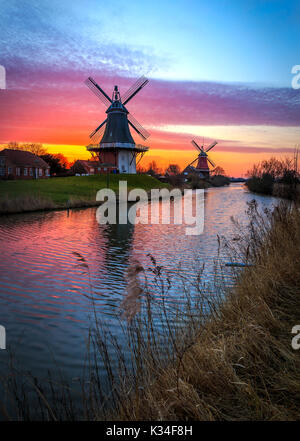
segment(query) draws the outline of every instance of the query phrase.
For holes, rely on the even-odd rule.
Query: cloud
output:
[[[91,74],[110,95],[114,84],[118,84],[123,94],[132,83],[134,77],[153,72],[164,63],[168,63],[168,59],[157,56],[151,48],[138,46],[134,48],[124,44],[116,44],[108,39],[101,31],[101,16],[94,20],[89,17],[87,27],[85,14],[73,13],[69,18],[67,13],[61,14],[61,8],[72,7],[72,2],[42,2],[23,0],[21,9],[17,1],[6,2],[0,12],[2,27],[1,32],[7,42],[1,53],[1,62],[6,68],[8,89],[0,92],[0,141],[24,139],[50,143],[84,144],[89,142],[88,134],[105,118],[105,108],[84,84],[84,80]],[[179,149],[189,141],[189,134],[183,127],[201,127],[210,126],[237,126],[260,126],[293,127],[300,126],[300,92],[291,88],[264,88],[241,84],[225,84],[210,82],[168,81],[153,79],[128,105],[128,110],[151,132],[150,145]],[[251,148],[269,148],[273,145],[251,145],[241,136],[240,145],[247,145]],[[184,132],[164,132],[164,126],[182,127]],[[222,141],[227,142],[227,148],[240,148],[228,137]]]
[[[6,42],[1,51],[1,63],[13,74],[18,74],[18,81],[13,86],[26,87],[28,76],[33,72],[46,71],[54,74],[71,70],[74,74],[87,71],[91,72],[96,71],[113,74],[118,71],[118,75],[135,76],[144,73],[155,72],[161,64],[167,63],[166,59],[156,55],[152,48],[137,45],[133,47],[126,44],[116,44],[108,39],[106,35],[101,32],[101,18],[94,21],[89,16],[88,27],[84,20],[84,16],[76,15],[73,9],[71,17],[65,9],[68,5],[72,7],[74,3],[68,2],[63,3],[64,11],[60,11],[61,3],[56,1],[50,2],[41,2],[23,0],[22,5],[15,1],[9,2],[0,11],[0,16],[2,25],[1,34]]]
[[[166,120],[172,125],[178,124],[203,125],[213,124],[217,125],[226,124],[240,124],[255,125],[262,124],[295,126],[300,124],[300,95],[296,90],[285,88],[252,88],[244,85],[222,84],[203,82],[166,82],[158,81],[153,84],[152,99],[152,106],[155,120],[155,110],[159,111],[159,119],[163,125]],[[150,94],[150,87],[144,95]]]

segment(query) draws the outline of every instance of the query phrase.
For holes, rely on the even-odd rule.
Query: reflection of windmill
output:
[[[107,303],[114,305],[115,303],[114,299],[119,299],[124,292],[127,284],[126,275],[130,262],[134,240],[135,224],[128,222],[124,224],[119,223],[119,206],[117,203],[117,210],[116,214],[117,224],[99,224],[100,218],[105,214],[100,214],[98,210],[96,216],[98,223],[98,228],[95,229],[98,248],[97,247],[101,261],[99,268],[98,287],[107,298]],[[127,215],[130,208],[131,216],[134,217],[134,213],[137,209],[133,206],[127,208]],[[111,315],[111,306],[107,311],[107,315]],[[102,240],[104,237],[105,243]],[[116,293],[120,295],[115,296]]]
[[[187,168],[187,169],[191,167],[194,162],[198,161],[196,166],[195,168],[193,167],[194,171],[201,173],[206,177],[209,177],[210,170],[209,169],[208,162],[214,167],[216,166],[208,156],[207,152],[211,150],[217,143],[216,141],[215,141],[206,148],[206,151],[203,144],[201,147],[193,140],[191,142],[197,150],[201,151],[200,152],[196,158],[191,162]]]
[[[146,77],[142,77],[121,97],[117,86],[115,86],[111,99],[103,90],[90,76],[85,83],[100,99],[104,105],[108,107],[106,111],[108,117],[89,135],[94,142],[98,142],[102,135],[100,143],[87,145],[87,150],[97,157],[101,163],[111,164],[117,167],[120,172],[125,173],[136,173],[136,157],[141,154],[140,159],[149,148],[135,143],[130,132],[129,125],[145,140],[149,137],[149,133],[144,129],[128,111],[125,106],[149,81]]]

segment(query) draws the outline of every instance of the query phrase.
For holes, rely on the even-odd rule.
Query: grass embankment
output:
[[[214,302],[209,318],[203,322],[197,322],[196,316],[200,317],[203,306],[194,308],[183,332],[176,333],[170,326],[166,326],[174,355],[173,362],[171,356],[167,368],[164,361],[169,350],[159,350],[149,325],[146,332],[134,331],[140,352],[135,358],[135,372],[130,387],[118,392],[115,409],[108,417],[119,420],[296,420],[300,418],[299,402],[300,392],[300,352],[291,348],[292,328],[300,322],[300,211],[296,208],[291,209],[283,206],[264,218],[252,210],[248,233],[240,237],[240,244],[235,255],[253,262],[253,266],[245,269],[237,279],[235,286],[219,304]],[[124,375],[122,384],[127,383]]]
[[[0,214],[13,213],[29,211],[82,207],[97,205],[96,198],[97,191],[107,187],[107,175],[94,175],[92,176],[78,176],[62,178],[56,178],[33,180],[0,181]],[[109,179],[109,188],[118,192],[119,180],[127,181],[128,190],[135,188],[140,188],[148,191],[154,188],[161,188],[167,186],[151,176],[134,174],[110,174]]]

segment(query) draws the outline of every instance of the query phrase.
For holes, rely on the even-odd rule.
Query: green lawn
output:
[[[92,176],[79,176],[60,178],[55,178],[31,180],[0,181],[0,201],[4,199],[11,201],[12,203],[14,199],[33,198],[47,199],[57,206],[64,206],[70,201],[84,201],[91,202],[95,201],[96,194],[98,190],[107,186],[107,175],[94,175]],[[141,188],[148,191],[154,188],[158,188],[167,187],[167,185],[148,175],[128,174],[109,174],[109,188],[118,191],[119,180],[127,181],[128,190],[135,188]]]

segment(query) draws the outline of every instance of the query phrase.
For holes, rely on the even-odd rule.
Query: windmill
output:
[[[217,143],[217,141],[215,141],[209,145],[205,150],[204,146],[204,142],[201,148],[193,139],[191,142],[196,149],[200,152],[197,156],[186,168],[187,169],[191,167],[194,162],[198,161],[196,167],[192,167],[194,172],[202,173],[207,179],[209,176],[210,170],[208,165],[208,161],[212,166],[213,167],[215,167],[215,165],[211,159],[208,156],[207,152],[211,150]]]
[[[136,158],[140,155],[138,163],[147,150],[148,152],[148,147],[135,143],[129,128],[129,124],[143,140],[146,140],[150,135],[133,116],[129,112],[125,106],[149,81],[146,77],[142,77],[133,84],[121,98],[118,86],[114,86],[111,99],[106,93],[96,82],[93,78],[90,77],[84,82],[95,94],[107,108],[106,112],[107,118],[90,134],[93,144],[88,145],[87,149],[100,163],[115,166],[122,173],[136,173]]]

